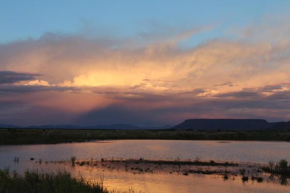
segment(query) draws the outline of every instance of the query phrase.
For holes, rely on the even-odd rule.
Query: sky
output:
[[[242,0],[210,0],[182,1],[158,0],[136,1],[125,0],[121,1],[77,0],[72,1],[56,0],[30,0],[24,1],[0,0],[0,124],[33,125],[58,124],[92,125],[103,124],[131,124],[145,126],[175,125],[186,119],[197,118],[257,118],[272,121],[290,121],[290,0]]]

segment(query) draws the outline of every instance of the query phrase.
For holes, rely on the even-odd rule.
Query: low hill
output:
[[[183,130],[255,130],[268,129],[273,126],[273,124],[266,121],[267,120],[259,119],[189,119],[187,120],[186,120],[182,123],[173,127],[172,129]]]
[[[290,121],[286,122],[281,122],[277,123],[270,128],[270,129],[275,130],[290,130]]]

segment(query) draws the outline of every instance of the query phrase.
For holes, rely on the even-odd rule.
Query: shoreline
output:
[[[98,129],[86,130],[76,129],[70,130],[66,129],[64,130],[58,129],[0,129],[0,146],[13,145],[56,144],[67,143],[74,143],[98,141],[121,140],[171,140],[194,141],[241,141],[248,142],[246,141],[269,142],[290,142],[290,130],[264,130],[242,131],[191,131],[173,130],[175,131],[167,130],[102,130]]]
[[[179,139],[103,139],[105,140],[95,139],[97,140],[83,141],[76,141],[66,142],[48,143],[34,143],[12,144],[0,144],[0,147],[11,146],[25,146],[44,145],[55,145],[68,144],[87,143],[110,143],[116,141],[132,141],[136,140],[140,141],[144,141],[148,140],[153,141],[189,141],[187,142],[196,141],[214,141],[218,143],[225,143],[244,142],[267,142],[272,143],[270,142],[280,143],[278,142],[285,143],[285,142],[289,143],[290,141],[274,140],[213,140],[215,139],[209,140],[208,139],[202,140],[197,140]]]

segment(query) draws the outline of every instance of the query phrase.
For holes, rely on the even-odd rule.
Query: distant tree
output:
[[[283,159],[279,161],[279,167],[282,169],[286,169],[288,167],[288,163],[286,159]]]
[[[268,164],[271,171],[272,173],[275,163],[272,161],[270,161]]]

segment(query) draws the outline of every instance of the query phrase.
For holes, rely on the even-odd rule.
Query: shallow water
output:
[[[290,186],[281,185],[270,182],[257,183],[251,181],[244,183],[237,176],[236,180],[225,180],[221,177],[191,174],[188,176],[164,173],[156,173],[152,174],[148,173],[138,174],[122,171],[101,169],[86,167],[77,167],[73,168],[67,165],[59,164],[45,164],[45,161],[54,161],[69,160],[71,156],[76,156],[78,160],[87,159],[85,160],[107,158],[120,158],[124,159],[128,158],[163,159],[194,159],[199,156],[202,160],[218,160],[223,161],[246,162],[266,163],[271,160],[278,161],[283,158],[290,160],[290,143],[284,142],[249,142],[231,141],[226,143],[219,141],[180,141],[174,140],[170,141],[156,140],[119,140],[115,141],[109,141],[47,145],[0,146],[0,168],[11,166],[11,170],[15,170],[22,172],[28,168],[46,171],[54,171],[58,169],[71,171],[73,175],[79,175],[79,172],[86,179],[99,181],[100,177],[104,177],[104,185],[111,190],[126,191],[130,188],[133,188],[134,192],[158,193],[174,193],[178,192],[182,193],[193,192],[270,192],[290,192]],[[29,160],[32,156],[36,160],[42,159],[43,163],[41,165]],[[20,156],[20,164],[12,163],[15,156]]]
[[[130,187],[136,192],[157,193],[177,193],[175,192],[184,193],[200,192],[209,193],[215,192],[232,193],[255,192],[275,193],[278,192],[290,192],[290,187],[266,182],[260,183],[250,181],[243,183],[241,179],[237,178],[234,180],[230,179],[225,181],[222,177],[218,176],[209,176],[205,175],[191,174],[187,176],[182,175],[161,173],[153,174],[144,173],[140,174],[134,174],[126,172],[120,171],[115,171],[87,169],[84,173],[90,179],[94,179],[98,180],[102,176],[104,179],[104,185],[111,190],[127,191]]]
[[[164,159],[195,159],[197,156],[203,160],[214,160],[227,161],[246,162],[267,163],[270,161],[279,161],[281,158],[290,160],[290,142],[253,142],[231,141],[226,142],[218,141],[189,141],[167,140],[115,140],[113,141],[107,141],[80,143],[75,143],[48,145],[33,145],[11,146],[0,146],[0,167],[11,161],[15,156],[19,156],[23,160],[27,160],[32,157],[45,160],[53,161],[68,160],[71,156],[75,156],[79,159],[90,159],[113,158],[121,158],[125,159],[129,158]]]
[[[61,164],[45,163],[39,164],[34,161],[27,161],[17,164],[12,162],[11,167],[21,172],[24,170],[23,164],[24,165],[32,170],[51,172],[60,171],[70,171],[72,175],[78,177],[80,175],[90,182],[98,182],[103,181],[104,186],[110,191],[114,191],[114,193],[121,193],[126,192],[130,189],[137,193],[191,193],[195,192],[202,193],[210,193],[214,192],[231,193],[283,193],[290,192],[290,185],[282,185],[269,181],[265,181],[261,183],[254,181],[243,182],[240,177],[235,177],[234,181],[232,178],[225,180],[221,176],[215,175],[210,175],[190,174],[187,176],[180,174],[172,173],[174,174],[164,173],[138,173],[126,172],[122,170],[111,170],[104,168],[96,168],[88,166],[79,167],[81,166],[72,167],[67,164]]]

